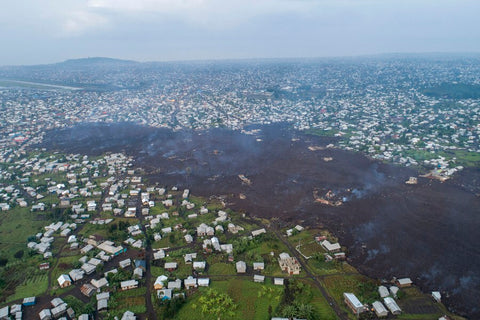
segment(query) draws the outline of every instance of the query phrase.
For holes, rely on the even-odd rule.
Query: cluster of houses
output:
[[[346,305],[351,309],[354,314],[358,315],[361,313],[371,310],[380,318],[388,316],[389,312],[393,315],[399,315],[402,311],[396,301],[398,292],[402,288],[410,287],[413,284],[410,278],[400,278],[395,280],[395,284],[388,287],[382,285],[378,287],[378,293],[383,302],[379,301],[373,302],[370,310],[368,305],[361,303],[354,293],[344,293],[343,295]],[[433,299],[437,302],[440,302],[441,298],[441,293],[435,290],[432,294]]]

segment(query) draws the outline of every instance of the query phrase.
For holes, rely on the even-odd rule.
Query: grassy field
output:
[[[0,212],[0,255],[10,260],[17,251],[21,250],[28,251],[26,246],[28,237],[33,236],[37,233],[43,231],[42,227],[50,222],[49,221],[41,220],[36,220],[37,213],[32,213],[28,208],[15,207],[7,212]]]
[[[38,274],[30,278],[20,285],[16,287],[15,294],[7,298],[7,302],[13,301],[18,299],[22,299],[26,297],[35,296],[43,294],[47,290],[48,286],[48,277],[46,273]]]
[[[325,287],[329,293],[331,297],[335,299],[339,306],[343,309],[349,314],[353,316],[353,315],[346,306],[344,302],[343,293],[346,292],[352,292],[358,297],[360,301],[364,301],[361,292],[360,288],[361,284],[368,283],[372,283],[372,280],[364,276],[359,274],[360,275],[335,275],[326,277],[323,281]]]
[[[270,284],[260,284],[249,281],[234,279],[229,281],[213,281],[211,287],[223,293],[227,293],[234,301],[237,306],[234,317],[228,317],[228,319],[269,319],[268,309],[270,305],[272,310],[275,310],[279,304],[283,293],[283,287],[276,287]],[[188,299],[185,305],[178,314],[177,319],[196,319],[200,320],[213,319],[217,319],[216,317],[202,313],[197,303],[203,288],[200,291]]]
[[[219,262],[209,265],[208,270],[208,274],[211,275],[234,275],[236,274],[235,265],[232,263],[228,263]]]
[[[337,319],[335,313],[323,296],[320,291],[315,285],[312,280],[305,280],[304,283],[310,285],[313,295],[313,297],[310,303],[314,306],[318,315],[320,319],[324,320]]]

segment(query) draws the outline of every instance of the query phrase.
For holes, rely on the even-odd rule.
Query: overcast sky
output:
[[[475,0],[17,0],[2,2],[0,13],[0,65],[34,64],[60,62],[67,59],[100,56],[147,61],[241,58],[298,57],[348,56],[367,54],[407,52],[480,52],[480,0]]]

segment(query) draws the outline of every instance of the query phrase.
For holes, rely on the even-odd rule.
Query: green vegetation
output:
[[[70,307],[74,310],[77,315],[84,314],[92,314],[95,312],[96,308],[96,299],[94,295],[89,302],[85,303],[77,298],[71,295],[66,295],[63,299],[68,305]]]
[[[25,250],[28,238],[34,235],[42,230],[42,227],[49,223],[49,221],[43,219],[43,216],[36,213],[31,212],[29,208],[15,207],[6,212],[1,212],[0,227],[0,256],[5,259],[14,260],[14,254],[20,250]]]
[[[228,295],[236,306],[234,314],[228,317],[228,319],[267,319],[277,307],[280,302],[282,294],[282,288],[268,284],[261,284],[255,283],[249,279],[248,281],[240,279],[234,279],[227,281],[220,281],[218,280],[212,281],[211,288],[220,294]],[[200,288],[200,290],[192,296],[188,297],[187,302],[178,313],[176,319],[197,319],[201,320],[212,319],[217,319],[216,315],[207,314],[203,314],[200,309],[200,298],[208,289],[204,288]]]
[[[437,86],[422,89],[423,94],[432,97],[440,98],[461,99],[476,99],[480,98],[480,85],[474,85],[458,83],[444,83]]]
[[[203,315],[212,315],[219,319],[223,318],[228,319],[235,315],[235,309],[237,309],[237,306],[229,295],[224,293],[221,293],[213,289],[207,289],[201,296],[198,300],[199,306],[195,305],[194,308],[195,309],[199,308]]]
[[[32,277],[27,279],[20,285],[15,288],[15,294],[8,297],[7,302],[13,301],[18,299],[22,299],[26,297],[35,296],[41,295],[41,294],[45,293],[48,287],[48,276],[44,273],[42,274],[37,274]]]

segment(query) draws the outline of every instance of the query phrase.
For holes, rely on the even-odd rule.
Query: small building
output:
[[[93,279],[91,280],[91,284],[97,288],[98,289],[103,288],[101,287],[107,286],[109,285],[107,280],[104,276],[104,278],[98,279],[99,280]]]
[[[10,319],[9,314],[9,308],[7,305],[6,307],[0,308],[0,320],[8,320]]]
[[[138,281],[136,280],[128,280],[126,281],[122,281],[120,284],[121,290],[123,291],[137,288],[138,286]]]
[[[52,298],[51,303],[52,307],[56,307],[60,305],[65,303],[61,298],[57,297],[53,299]]]
[[[438,291],[433,291],[432,294],[433,299],[437,302],[440,303],[441,301],[441,293]]]
[[[395,298],[397,297],[397,294],[399,290],[399,288],[395,286],[391,286],[389,289],[391,295]]]
[[[72,269],[69,273],[70,278],[75,282],[80,280],[83,279],[84,273],[85,273],[83,269]]]
[[[274,285],[279,285],[283,286],[284,284],[284,279],[282,278],[274,278]]]
[[[331,253],[339,252],[341,249],[341,247],[339,243],[333,243],[333,244],[328,241],[329,240],[325,240],[321,242],[321,246],[327,251]]]
[[[156,290],[160,290],[164,288],[164,284],[168,279],[168,277],[162,275],[158,277],[157,278],[154,284],[154,289]]]
[[[68,310],[66,311],[69,318],[71,319],[75,319],[75,311],[70,307],[66,309]]]
[[[388,289],[384,286],[379,286],[378,288],[378,292],[381,298],[384,298],[389,296],[389,294],[390,294]]]
[[[255,274],[253,277],[253,281],[257,283],[264,283],[265,279],[265,276],[261,275],[259,275]]]
[[[85,274],[89,275],[93,273],[96,269],[97,268],[93,265],[89,263],[84,263],[81,267],[81,268],[85,273]]]
[[[108,292],[103,292],[96,295],[96,297],[97,301],[104,299],[108,300],[110,297],[110,293]]]
[[[179,279],[174,280],[176,281],[169,281],[168,284],[168,289],[178,289],[180,290],[182,285],[182,281]]]
[[[190,234],[186,234],[184,237],[184,238],[188,245],[189,244],[193,242],[193,238]]]
[[[102,300],[97,300],[97,311],[101,312],[102,311],[106,311],[108,307],[108,300],[106,299],[100,299]]]
[[[135,266],[136,268],[140,268],[144,271],[146,271],[146,260],[142,260],[138,259],[134,261]]]
[[[50,309],[44,309],[40,311],[39,316],[40,320],[48,320],[52,319],[52,314]]]
[[[177,262],[166,262],[164,266],[164,269],[168,271],[173,271],[177,269]]]
[[[162,249],[159,250],[154,252],[153,255],[153,260],[159,260],[165,258],[165,251]]]
[[[202,271],[205,270],[206,266],[206,261],[194,261],[193,264],[193,269],[198,271]]]
[[[121,320],[136,320],[136,317],[134,313],[128,310],[126,311],[125,312],[121,318]]]
[[[198,278],[197,281],[198,286],[203,287],[207,287],[209,286],[209,282],[210,282],[209,278]]]
[[[90,297],[94,295],[94,294],[97,290],[97,288],[92,285],[88,283],[84,284],[83,284],[80,288],[81,293],[87,297]]]
[[[400,278],[402,279],[397,279],[396,283],[400,288],[409,287],[413,284],[413,283],[410,278]]]
[[[357,315],[365,311],[366,311],[364,306],[353,293],[343,293],[344,299],[344,300],[347,305],[353,312],[353,313]]]
[[[131,266],[131,261],[130,259],[126,259],[119,262],[119,267],[123,269],[128,267]]]
[[[69,275],[63,274],[62,275],[61,274],[57,280],[59,284],[60,287],[63,288],[70,286],[72,283],[72,281]]]
[[[190,276],[188,278],[184,280],[184,285],[185,289],[188,289],[197,287],[197,279]]]
[[[52,309],[51,308],[51,313],[54,318],[58,318],[64,314],[66,313],[67,308],[67,304],[63,303]]]
[[[375,301],[372,305],[373,308],[375,313],[379,318],[381,317],[385,317],[388,315],[388,311],[383,304],[379,301]]]
[[[42,270],[48,270],[50,267],[50,265],[47,261],[46,263],[42,263],[39,265],[39,269]]]
[[[134,269],[133,273],[133,277],[139,279],[141,279],[143,276],[143,269],[139,267],[138,267]]]
[[[390,311],[393,315],[398,315],[401,313],[401,309],[400,308],[393,298],[389,297],[387,297],[383,299],[386,306]]]
[[[236,264],[236,269],[237,273],[246,273],[246,263],[243,261],[238,261]]]
[[[31,306],[35,305],[36,301],[36,297],[28,297],[23,299],[23,305],[26,306]]]
[[[172,289],[163,289],[161,290],[157,290],[157,295],[159,299],[163,301],[166,300],[171,300],[172,298]]]
[[[263,271],[265,267],[263,262],[254,262],[253,265],[253,270],[256,271]]]
[[[260,228],[262,229],[255,230],[251,232],[252,236],[255,237],[260,235],[266,233],[266,230],[264,228]]]

